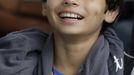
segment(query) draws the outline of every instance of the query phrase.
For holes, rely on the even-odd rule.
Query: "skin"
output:
[[[55,50],[54,63],[55,67],[59,69],[64,75],[76,75],[79,70],[80,66],[84,61],[86,57],[90,51],[91,48],[96,41],[100,33],[100,29],[101,31],[103,21],[105,21],[109,23],[113,22],[118,14],[118,11],[106,11],[106,4],[105,0],[48,0],[47,2],[43,4],[43,15],[46,15],[48,18],[50,24],[54,31],[55,46]],[[83,16],[84,18],[81,20],[67,19],[63,19],[58,16],[59,12],[74,12],[79,14]],[[68,5],[64,4],[67,3],[68,3]]]

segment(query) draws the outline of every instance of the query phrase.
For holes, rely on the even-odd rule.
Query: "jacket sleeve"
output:
[[[4,37],[0,38],[0,75],[32,75],[33,72],[37,64],[37,62],[39,55],[40,50],[44,42],[47,35],[45,35],[42,33],[37,31],[37,30],[32,29],[30,30],[25,30],[27,31],[23,30],[25,31],[15,32],[11,33]]]

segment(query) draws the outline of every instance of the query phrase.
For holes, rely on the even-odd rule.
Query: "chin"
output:
[[[84,34],[84,32],[75,30],[64,30],[59,32],[62,34],[67,35],[79,35]]]

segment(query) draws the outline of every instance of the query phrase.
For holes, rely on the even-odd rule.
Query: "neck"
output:
[[[68,36],[64,37],[64,36],[61,37],[60,35],[56,34],[55,35],[55,58],[54,63],[56,67],[60,70],[66,75],[76,75],[73,73],[77,73],[77,72],[79,69],[82,63],[85,61],[86,57],[90,51],[90,50],[92,46],[95,42],[98,37],[98,34],[93,35],[92,37],[90,36]]]

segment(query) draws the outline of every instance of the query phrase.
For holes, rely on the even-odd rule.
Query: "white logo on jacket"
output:
[[[123,59],[122,58],[120,59],[115,56],[113,56],[114,60],[114,62],[116,65],[116,73],[119,69],[123,69]]]

